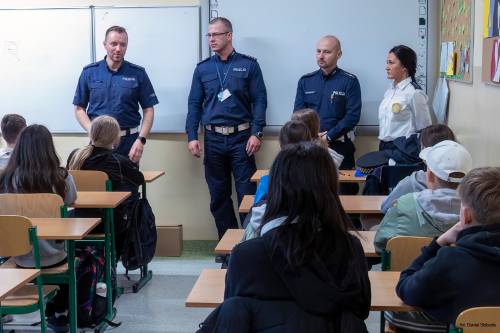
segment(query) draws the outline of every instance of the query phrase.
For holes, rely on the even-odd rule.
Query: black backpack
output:
[[[129,211],[128,218],[127,228],[123,251],[121,258],[122,263],[126,270],[134,270],[138,269],[142,266],[148,264],[153,258],[155,253],[157,238],[157,234],[155,222],[155,217],[147,199],[143,198],[135,202]]]

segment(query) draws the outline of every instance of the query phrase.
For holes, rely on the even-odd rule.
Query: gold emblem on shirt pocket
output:
[[[391,111],[395,114],[397,114],[404,110],[406,107],[407,106],[398,102],[394,102],[391,107]]]

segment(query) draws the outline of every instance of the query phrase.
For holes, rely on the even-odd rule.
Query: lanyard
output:
[[[233,57],[229,63],[228,64],[227,70],[224,74],[224,78],[222,80],[221,75],[219,70],[218,61],[216,58],[215,64],[219,81],[221,87],[221,91],[225,90],[224,89],[224,84],[226,80],[227,76],[228,73],[231,67],[231,65],[234,59],[234,55],[235,51],[234,50],[231,54]]]

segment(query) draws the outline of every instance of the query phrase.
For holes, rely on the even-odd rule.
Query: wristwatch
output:
[[[138,136],[137,140],[138,138],[144,146],[145,145],[147,141],[145,137],[141,136]]]
[[[260,140],[264,139],[263,138],[263,132],[259,132],[261,131],[258,132],[254,135]]]

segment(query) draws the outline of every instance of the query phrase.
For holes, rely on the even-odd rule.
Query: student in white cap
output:
[[[436,237],[444,233],[459,221],[460,207],[460,200],[457,189],[461,181],[472,168],[472,159],[465,147],[456,142],[449,140],[445,140],[422,150],[419,155],[427,166],[426,178],[427,188],[419,192],[411,193],[401,196],[387,212],[382,221],[375,236],[375,246],[378,253],[384,249],[389,239],[398,236],[413,236]],[[386,318],[388,323],[399,328],[410,330],[417,328],[432,332],[446,332],[446,324],[442,324],[419,312],[414,312],[402,314],[388,312]]]

